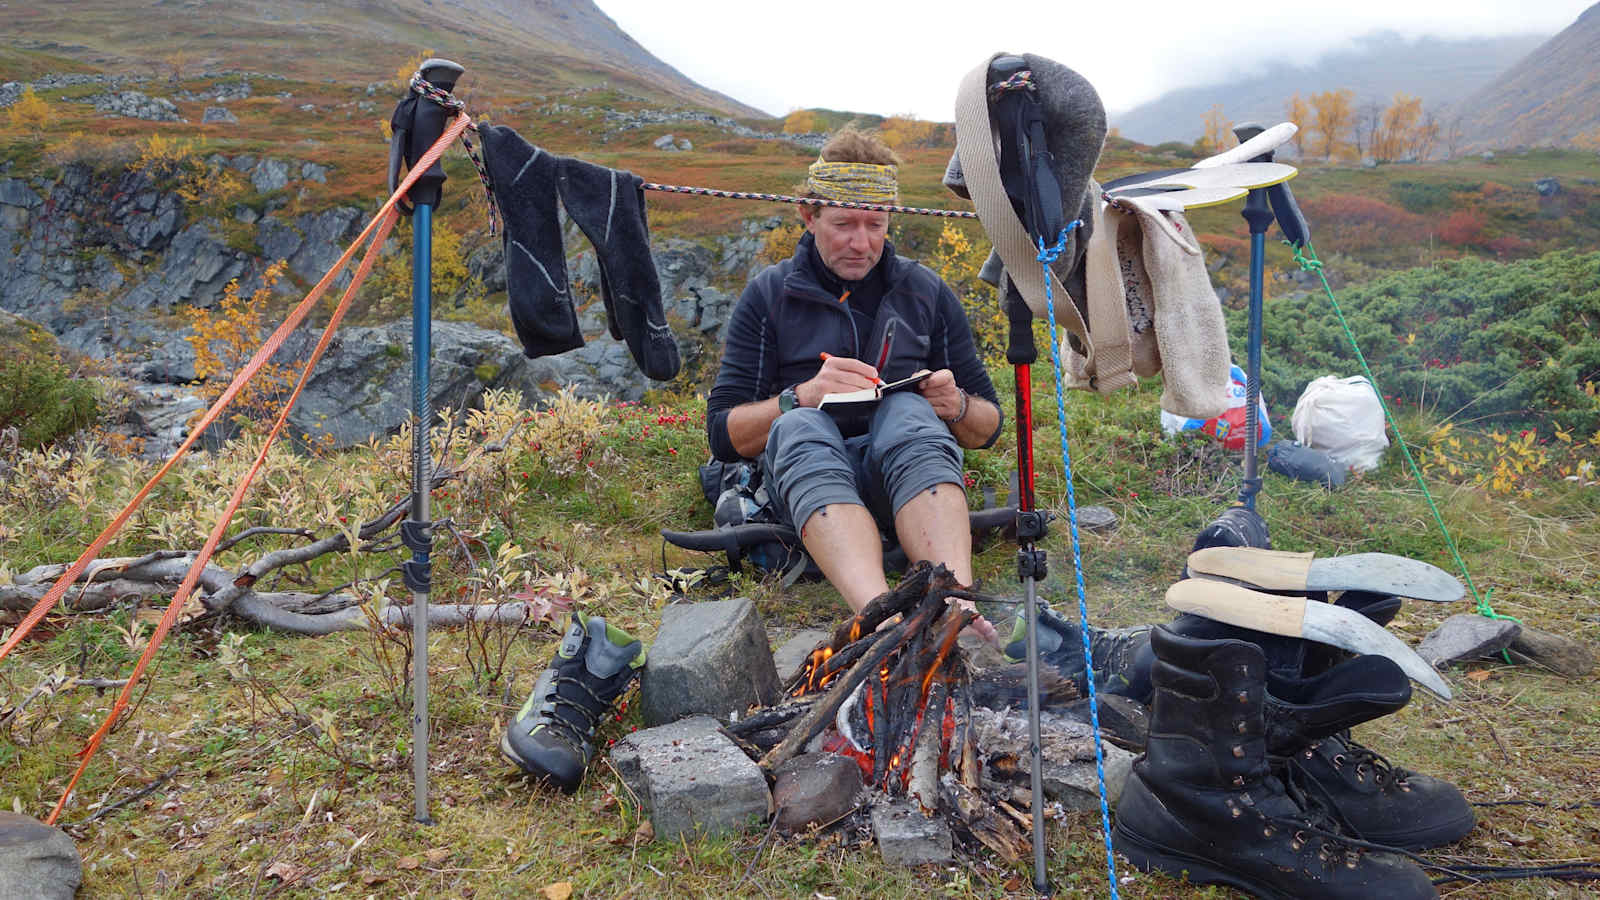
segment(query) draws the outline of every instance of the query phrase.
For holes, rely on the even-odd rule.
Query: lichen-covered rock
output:
[[[82,864],[73,840],[60,830],[43,824],[29,817],[10,812],[0,812],[0,900],[71,900],[82,881]]]
[[[641,706],[646,723],[656,725],[692,715],[709,715],[728,722],[752,707],[776,702],[779,687],[765,629],[752,601],[743,597],[730,600],[672,604],[666,607],[641,680]]]

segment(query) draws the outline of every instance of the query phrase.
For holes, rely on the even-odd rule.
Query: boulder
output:
[[[0,812],[0,900],[71,900],[82,881],[82,863],[73,840],[60,830],[43,824],[29,817],[11,812]]]
[[[703,715],[635,732],[617,741],[608,754],[612,765],[639,800],[650,819],[656,840],[674,842],[685,837],[743,831],[755,823],[764,822],[771,811],[772,800],[762,770],[721,731],[717,721]]]
[[[335,447],[348,447],[393,433],[410,420],[412,399],[411,323],[404,320],[373,327],[344,327],[338,332],[290,416],[291,434],[330,435]],[[434,409],[475,404],[486,389],[507,383],[507,368],[521,357],[512,341],[501,334],[464,323],[434,321],[432,328],[433,357],[430,366],[430,400]],[[308,344],[290,357],[297,362],[302,360],[314,336],[302,330]],[[532,403],[545,395],[540,392],[523,398]]]
[[[1562,189],[1561,185],[1558,179],[1552,176],[1548,176],[1537,179],[1533,184],[1536,191],[1541,197],[1552,197],[1561,193]]]
[[[664,609],[656,639],[651,647],[641,681],[641,707],[646,724],[658,725],[691,715],[709,715],[725,722],[737,719],[753,706],[775,704],[779,691],[778,678],[761,619],[751,599],[742,597],[728,600],[671,604]]]
[[[202,124],[235,124],[239,121],[236,115],[226,107],[209,106],[204,109],[202,120]]]
[[[1454,662],[1473,659],[1505,649],[1520,635],[1521,627],[1515,622],[1504,619],[1493,619],[1474,613],[1463,613],[1450,616],[1423,640],[1417,651],[1422,658],[1438,669]]]
[[[1541,667],[1570,678],[1577,678],[1589,675],[1594,671],[1595,663],[1594,653],[1583,643],[1573,638],[1522,625],[1519,633],[1506,649],[1514,661]]]
[[[1119,517],[1110,509],[1104,506],[1092,505],[1079,507],[1076,511],[1077,523],[1080,529],[1095,533],[1108,533],[1116,530],[1119,523]]]
[[[861,806],[864,782],[860,766],[852,759],[832,753],[808,753],[793,758],[776,769],[773,793],[777,828],[784,832],[795,833],[813,826],[824,826],[837,821]]]
[[[152,97],[137,91],[114,91],[95,96],[92,100],[95,109],[102,114],[154,121],[183,122],[174,103],[164,98]]]
[[[255,167],[250,176],[251,184],[258,193],[268,193],[285,188],[289,182],[288,164],[282,160],[272,159],[264,159]]]
[[[676,143],[675,135],[667,134],[658,138],[652,142],[652,146],[659,150],[677,152],[679,148]]]

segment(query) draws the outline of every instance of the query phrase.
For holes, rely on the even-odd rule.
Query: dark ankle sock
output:
[[[528,142],[506,125],[481,127],[485,161],[498,205],[504,217],[504,250],[509,308],[513,324],[528,358],[558,354],[584,345],[570,293],[557,205],[557,158]]]
[[[571,217],[595,247],[601,273],[602,291],[613,336],[624,340],[644,375],[656,380],[669,380],[677,375],[680,363],[677,344],[665,319],[659,280],[650,250],[641,178],[628,172],[612,170],[572,158],[561,158],[558,166],[561,201]]]

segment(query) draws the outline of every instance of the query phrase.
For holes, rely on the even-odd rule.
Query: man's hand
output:
[[[872,366],[857,359],[830,355],[823,363],[821,369],[815,377],[796,386],[796,396],[802,406],[815,408],[825,394],[838,393],[869,389],[879,383],[877,370]]]
[[[947,422],[961,415],[963,404],[963,390],[957,386],[952,370],[941,369],[919,384],[918,389],[927,400],[941,419]]]

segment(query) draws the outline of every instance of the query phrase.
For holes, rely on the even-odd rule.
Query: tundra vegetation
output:
[[[516,778],[496,750],[498,735],[555,649],[568,609],[601,614],[648,641],[663,605],[675,597],[752,596],[771,629],[837,623],[842,607],[825,585],[785,587],[749,572],[689,582],[666,571],[721,562],[663,549],[658,530],[710,525],[694,469],[705,458],[703,381],[665,384],[637,404],[560,398],[538,411],[495,391],[475,410],[445,410],[433,427],[442,478],[435,481],[437,603],[524,602],[525,625],[444,629],[432,635],[434,826],[410,821],[409,630],[386,626],[382,609],[406,600],[395,542],[361,535],[407,492],[408,433],[336,453],[312,441],[276,448],[231,532],[241,536],[214,561],[232,573],[279,552],[345,536],[339,549],[271,570],[258,589],[357,602],[370,626],[313,638],[283,635],[192,600],[125,717],[81,782],[63,820],[80,843],[90,896],[402,894],[497,896],[905,895],[998,896],[1027,892],[1027,874],[976,860],[929,872],[887,869],[856,831],[764,842],[761,835],[654,843],[636,802],[602,761],[573,799],[545,793]],[[1312,98],[1298,190],[1344,310],[1474,576],[1500,613],[1593,643],[1600,638],[1600,477],[1600,253],[1600,206],[1591,153],[1548,151],[1367,168],[1349,163],[1341,143],[1355,113],[1332,98]],[[240,123],[226,127],[100,119],[67,88],[41,92],[0,131],[0,165],[10,177],[54,178],[76,163],[109,177],[140,166],[196,213],[216,215],[270,202],[295,212],[344,203],[373,208],[383,189],[380,116],[359,88],[293,80],[273,84],[295,100],[260,95],[232,105]],[[1593,787],[1600,723],[1594,682],[1485,659],[1453,672],[1453,704],[1425,695],[1357,735],[1404,765],[1450,778],[1474,801],[1528,803],[1480,809],[1480,827],[1447,855],[1476,862],[1591,859],[1600,818]],[[26,328],[5,332],[0,378],[0,632],[26,607],[28,570],[70,561],[154,470],[104,430],[120,399],[112,381]],[[1081,535],[1090,610],[1099,625],[1154,621],[1195,533],[1234,497],[1238,461],[1201,437],[1164,438],[1157,419],[1158,384],[1105,397],[1070,393],[1064,410],[1079,503],[1109,506],[1122,520],[1116,532]],[[71,600],[0,668],[0,803],[38,817],[48,813],[113,697],[100,680],[125,678],[171,596],[170,584],[92,602]],[[552,98],[474,97],[488,113],[551,147],[672,183],[786,192],[813,151],[784,142],[732,137],[710,124],[673,123],[696,149],[664,154],[650,144],[665,128],[612,128],[598,108],[637,112],[648,104],[606,88]],[[1260,504],[1278,548],[1330,554],[1383,551],[1451,565],[1422,494],[1396,454],[1334,493],[1269,474]],[[265,390],[240,407],[236,437],[180,463],[104,555],[127,558],[197,548],[258,446],[282,391]],[[1313,375],[1359,371],[1327,302],[1280,246],[1270,252],[1265,381],[1274,424],[1284,433],[1297,388]],[[997,385],[1009,386],[1002,316],[974,272],[985,252],[977,226],[899,218],[893,238],[902,252],[935,265],[966,303]],[[471,165],[454,153],[436,247],[463,300],[440,311],[505,328],[503,297],[474,287],[463,260],[490,239]],[[285,292],[234,290],[221,305],[189,316],[213,380],[227,377],[288,304]],[[1051,877],[1061,891],[1095,897],[1106,892],[1097,816],[1071,814],[1050,823]],[[273,152],[287,125],[295,128],[297,156],[330,168],[329,180],[268,197],[208,159]],[[898,117],[873,122],[905,140],[905,203],[951,205],[937,182],[950,149],[949,129]],[[1247,250],[1234,209],[1193,216],[1236,330],[1241,328]],[[771,208],[652,194],[656,233],[708,240]],[[1113,136],[1100,175],[1181,165],[1195,147],[1150,148]],[[358,312],[370,322],[401,313],[407,254],[388,256]],[[1064,518],[1066,497],[1057,429],[1035,432],[1040,497]],[[1060,519],[1045,544],[1052,560],[1043,595],[1076,607],[1068,529]],[[968,454],[968,484],[1005,495],[1014,456],[1009,432],[994,451]],[[988,593],[1015,597],[1014,547],[989,544],[975,561]],[[1567,887],[1537,880],[1466,887],[1459,897],[1577,896]],[[1391,627],[1413,644],[1453,610],[1410,603]],[[1040,425],[1058,413],[1047,356],[1031,372]],[[1185,889],[1162,877],[1134,875],[1120,886],[1124,897],[1166,897]],[[837,127],[849,114],[815,109],[780,123],[796,133]],[[195,92],[216,84],[178,61],[168,80]],[[639,725],[630,705],[603,727],[603,743]],[[779,257],[799,234],[792,226],[769,232],[767,253]],[[1546,175],[1561,179],[1565,197],[1549,204],[1532,186]],[[182,101],[180,113],[198,123],[203,103]]]

